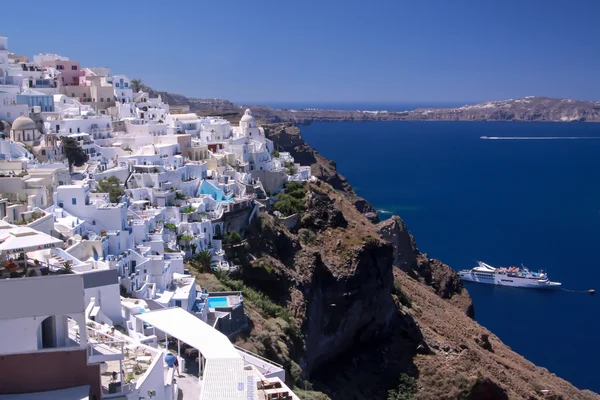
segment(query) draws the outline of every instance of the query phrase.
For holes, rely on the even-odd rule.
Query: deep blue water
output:
[[[600,289],[600,140],[482,140],[479,136],[600,137],[600,124],[489,122],[335,122],[314,124],[301,127],[305,140],[323,155],[336,161],[339,170],[355,188],[358,194],[369,200],[386,217],[388,212],[400,215],[414,235],[420,250],[445,262],[455,269],[472,268],[479,259],[499,267],[523,264],[531,268],[548,270],[551,280],[562,282],[566,289]],[[561,291],[538,291],[470,283],[467,287],[474,301],[476,320],[491,330],[513,349],[535,363],[580,387],[600,392],[599,367],[600,296]]]

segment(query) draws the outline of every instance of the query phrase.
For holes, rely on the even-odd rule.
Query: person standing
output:
[[[176,357],[173,364],[174,369],[177,373],[177,376],[180,377],[179,366],[178,358]]]

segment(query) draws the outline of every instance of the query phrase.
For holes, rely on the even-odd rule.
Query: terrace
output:
[[[88,341],[88,355],[90,363],[101,363],[101,380],[103,397],[119,396],[139,388],[140,384],[153,368],[162,367],[166,376],[169,372],[169,367],[160,362],[162,358],[162,352],[156,349],[134,341],[130,337],[111,327],[88,321],[87,325]]]

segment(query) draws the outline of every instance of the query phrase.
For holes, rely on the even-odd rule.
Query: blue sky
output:
[[[157,1],[104,0],[100,2],[70,1],[50,5],[47,1],[29,0],[26,8],[18,2],[2,4],[3,17],[0,34],[9,37],[9,50],[31,56],[40,52],[54,52],[79,60],[83,66],[109,66],[113,72],[141,79],[152,87],[198,97],[215,97],[241,101],[443,102],[497,100],[533,95],[600,100],[600,21],[600,1],[517,0],[361,1],[346,0],[294,1],[281,0],[227,1],[175,0],[169,2]]]

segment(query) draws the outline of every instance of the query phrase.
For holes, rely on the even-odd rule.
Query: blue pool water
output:
[[[209,297],[208,301],[209,307],[209,308],[224,307],[228,307],[228,301],[226,297]]]
[[[303,138],[325,156],[336,161],[339,170],[355,188],[358,194],[370,201],[380,212],[381,219],[397,213],[404,219],[421,251],[442,260],[457,270],[473,267],[477,259],[496,266],[518,265],[522,263],[534,270],[546,269],[552,281],[561,281],[566,289],[600,289],[600,140],[481,140],[480,136],[541,137],[600,137],[600,124],[584,123],[449,122],[331,122],[301,126]],[[600,381],[597,377],[600,346],[596,346],[600,324],[600,296],[561,291],[539,291],[479,284],[466,284],[474,302],[476,320],[491,330],[510,347],[530,360],[578,386],[600,392]]]

